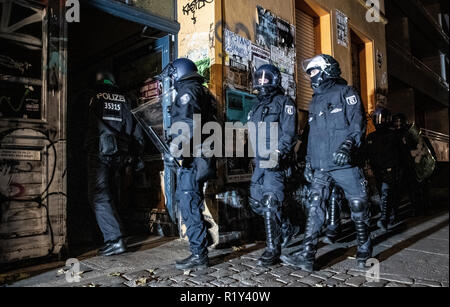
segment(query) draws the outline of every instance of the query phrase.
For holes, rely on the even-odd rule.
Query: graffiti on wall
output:
[[[183,15],[188,15],[186,16],[192,15],[191,19],[195,25],[197,21],[196,12],[200,10],[206,6],[206,4],[212,3],[214,0],[194,0],[190,2],[189,2],[185,5],[182,7]]]

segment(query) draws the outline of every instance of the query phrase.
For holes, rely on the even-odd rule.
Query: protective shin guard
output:
[[[294,237],[298,235],[300,231],[300,228],[296,226],[295,227],[293,226],[288,218],[284,218],[281,220],[283,220],[281,229],[282,235],[282,243],[280,247],[285,248],[291,245],[294,238]]]
[[[328,244],[333,244],[336,240],[339,235],[340,231],[340,206],[339,199],[338,199],[334,197],[331,199],[329,211],[329,221],[325,235],[326,235],[324,242]]]
[[[367,260],[369,260],[372,256],[373,249],[371,240],[370,235],[369,224],[365,221],[355,221],[355,225],[357,237],[358,247],[356,258],[357,258],[358,266],[365,269]]]
[[[389,205],[390,203],[387,197],[383,197],[381,205],[381,216],[378,222],[377,221],[377,226],[381,229],[385,231],[388,229],[388,225],[390,221],[390,216],[391,206]]]
[[[315,230],[315,222],[312,217],[308,217],[306,228],[306,232],[304,241],[299,251],[289,256],[285,255],[281,256],[280,258],[284,263],[299,269],[309,272],[313,272],[314,268],[316,251],[317,247],[318,239],[318,234]]]
[[[266,250],[260,258],[258,262],[259,266],[270,266],[278,263],[281,252],[281,232],[280,223],[272,212],[266,211],[264,214],[264,219],[266,234]]]

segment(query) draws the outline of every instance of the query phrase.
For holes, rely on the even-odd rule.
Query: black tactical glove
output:
[[[333,162],[338,166],[344,166],[350,163],[351,161],[351,151],[353,146],[353,142],[347,140],[347,141],[343,143],[340,147],[338,151],[333,154]]]
[[[314,176],[314,172],[312,168],[311,163],[307,162],[305,168],[304,173],[304,177],[308,183],[312,183],[313,181]]]

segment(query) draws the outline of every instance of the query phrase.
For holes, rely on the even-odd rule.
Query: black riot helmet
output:
[[[97,84],[116,85],[116,83],[115,78],[113,74],[110,70],[104,68],[100,68],[102,69],[97,70],[95,77],[96,82]]]
[[[400,130],[406,128],[408,124],[406,115],[402,113],[397,113],[399,114],[395,114],[392,118],[392,127],[396,130]]]
[[[319,88],[321,84],[325,81],[329,79],[337,79],[341,77],[342,70],[341,72],[340,66],[337,60],[331,56],[326,54],[322,54],[314,57],[310,59],[303,61],[303,68],[305,72],[310,79],[311,83],[311,87],[314,89]]]
[[[377,129],[387,128],[390,124],[392,119],[391,112],[387,109],[383,107],[377,107],[373,113],[372,114],[372,120],[374,124]]]
[[[176,82],[181,81],[192,76],[198,76],[198,69],[194,62],[186,58],[179,58],[168,65],[158,77],[161,79],[165,77],[169,77]]]
[[[280,89],[281,87],[281,83],[282,79],[280,70],[276,66],[269,64],[260,66],[254,74],[253,79],[253,87],[260,92],[260,94],[264,96]]]

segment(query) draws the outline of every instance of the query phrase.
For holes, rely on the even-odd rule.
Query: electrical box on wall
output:
[[[248,120],[248,115],[252,108],[256,100],[256,96],[240,91],[229,89],[227,89],[226,94],[226,107],[227,121],[234,122],[240,122],[245,125]]]

